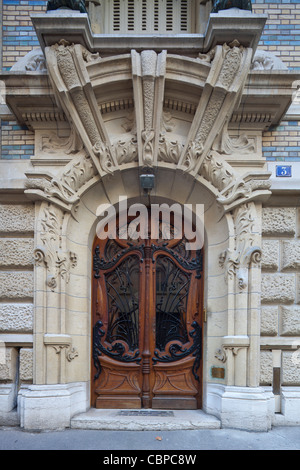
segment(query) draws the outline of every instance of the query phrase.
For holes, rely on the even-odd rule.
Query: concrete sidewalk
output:
[[[172,451],[174,454],[183,451],[210,450],[300,450],[300,427],[294,427],[274,427],[270,432],[251,432],[235,430],[219,429],[177,430],[171,431],[111,431],[70,429],[62,431],[40,432],[28,432],[15,427],[0,427],[0,450],[69,450],[134,451],[142,450],[156,452]]]

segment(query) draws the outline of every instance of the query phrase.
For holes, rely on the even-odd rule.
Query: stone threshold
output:
[[[220,420],[214,416],[206,414],[203,410],[147,410],[103,409],[98,409],[90,408],[87,412],[76,415],[71,420],[71,429],[107,430],[131,431],[172,430],[219,429],[221,426]]]

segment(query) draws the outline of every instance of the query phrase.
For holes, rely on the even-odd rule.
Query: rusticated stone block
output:
[[[262,232],[264,235],[281,236],[293,236],[296,232],[296,208],[292,207],[267,207],[263,208],[262,215]]]
[[[279,264],[279,241],[277,240],[263,240],[262,247],[262,269],[271,270],[278,270]]]
[[[13,266],[27,267],[33,265],[34,258],[33,254],[34,248],[34,239],[20,239],[16,238],[14,239],[4,239],[0,240],[0,266],[8,267]]]
[[[261,351],[260,360],[260,384],[263,385],[272,385],[273,375],[273,362],[272,351]]]
[[[294,302],[295,298],[295,274],[281,274],[278,273],[274,274],[262,274],[262,284],[261,301],[267,303],[289,303]]]
[[[0,299],[18,299],[33,298],[33,272],[0,272]]]
[[[20,351],[20,380],[24,382],[32,382],[33,378],[33,350],[28,348],[22,348]]]
[[[17,361],[18,353],[16,348],[6,347],[4,345],[4,351],[3,349],[3,345],[0,345],[1,349],[0,373],[0,379],[1,381],[12,382],[14,381],[16,377],[16,373]]]
[[[264,306],[261,310],[261,335],[264,336],[276,336],[278,333],[278,306]]]
[[[34,206],[31,204],[20,204],[16,205],[10,204],[0,204],[0,232],[8,233],[9,232],[18,232],[16,233],[25,232],[33,232],[34,228]]]
[[[300,267],[300,240],[289,240],[285,241],[282,241],[282,270],[298,270]]]
[[[298,348],[296,351],[283,351],[282,358],[282,385],[300,385],[300,352]]]
[[[281,309],[281,321],[282,327],[281,334],[284,336],[296,336],[300,335],[300,307],[296,306],[282,306]]]
[[[32,332],[33,328],[33,304],[22,304],[18,303],[14,304],[12,303],[10,304],[0,304],[0,332]]]

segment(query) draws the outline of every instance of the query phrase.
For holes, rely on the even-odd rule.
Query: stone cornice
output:
[[[52,12],[31,14],[31,18],[42,49],[56,44],[60,39],[65,38],[70,42],[80,44],[92,52],[99,52],[103,55],[126,53],[133,49],[151,49],[157,52],[167,49],[169,53],[189,54],[193,53],[206,52],[217,45],[229,42],[236,38],[245,47],[250,47],[255,52],[258,43],[267,19],[267,15],[254,14],[248,11],[244,11],[235,8],[210,15],[205,34],[176,34],[172,35],[154,34],[137,35],[133,34],[120,35],[112,34],[93,34],[91,28],[88,15],[73,11],[57,10]]]

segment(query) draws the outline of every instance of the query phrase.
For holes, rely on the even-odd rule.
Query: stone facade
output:
[[[128,37],[124,44],[108,37],[104,47],[93,32],[85,15],[62,11],[45,13],[46,2],[3,2],[3,73],[1,77],[6,100],[1,102],[2,136],[0,195],[0,347],[0,420],[6,424],[17,406],[19,424],[26,429],[61,428],[70,426],[71,417],[89,409],[91,324],[91,253],[99,204],[117,204],[121,194],[133,200],[142,200],[138,174],[145,167],[156,173],[155,200],[170,200],[183,204],[205,204],[205,312],[203,358],[203,409],[219,418],[223,426],[265,431],[275,424],[300,424],[300,379],[299,366],[300,328],[300,250],[299,205],[292,188],[298,181],[275,180],[267,161],[293,162],[298,159],[299,125],[295,83],[300,80],[299,49],[297,42],[297,3],[254,4],[253,13],[237,11],[209,15],[201,21],[208,27],[195,45],[189,36],[179,45],[163,36],[159,46],[147,38],[140,37],[141,51],[137,51]],[[271,39],[275,28],[282,33],[277,42],[288,40],[290,45],[283,48]]]
[[[275,360],[281,379],[281,395],[284,396],[285,390],[300,385],[298,350],[300,342],[299,317],[299,294],[298,290],[299,278],[299,209],[295,207],[274,207],[264,207],[263,220],[263,243],[264,255],[262,261],[262,299],[261,322],[262,347],[261,356],[261,384],[266,385],[272,385],[274,380],[273,371]]]

